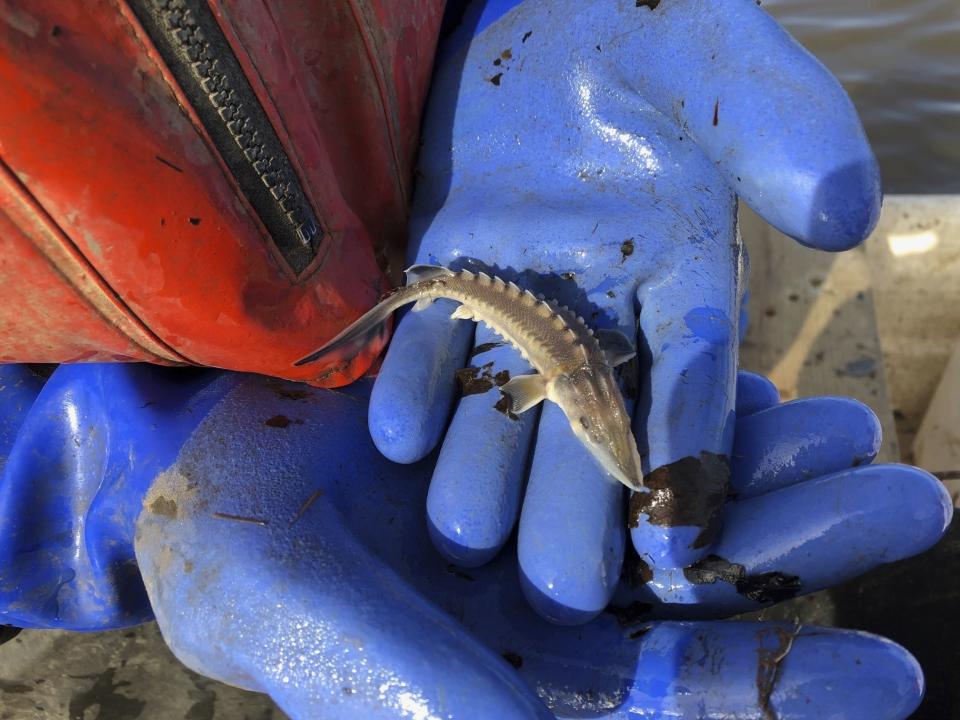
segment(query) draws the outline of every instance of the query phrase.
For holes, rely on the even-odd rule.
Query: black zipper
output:
[[[130,0],[131,7],[185,94],[241,189],[269,232],[275,245],[292,269],[299,275],[317,254],[323,233],[291,163],[222,31],[204,0]]]

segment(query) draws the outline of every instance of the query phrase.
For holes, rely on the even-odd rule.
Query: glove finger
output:
[[[691,1],[659,3],[654,10],[639,9],[644,15],[623,21],[637,25],[638,32],[620,32],[615,41],[602,45],[605,58],[615,53],[638,92],[692,137],[721,171],[738,194],[772,225],[809,246],[830,250],[846,250],[862,241],[877,222],[881,201],[878,166],[853,105],[835,77],[754,2],[698,3]]]
[[[755,373],[740,370],[737,374],[736,397],[735,411],[738,420],[756,412],[770,408],[779,404],[780,400],[779,392],[775,385],[767,378]]]
[[[628,697],[622,706],[606,717],[753,718],[810,719],[831,717],[849,720],[900,720],[912,714],[923,697],[924,681],[920,665],[905,649],[883,638],[865,633],[811,626],[796,627],[780,623],[744,622],[672,623],[656,623],[640,638],[638,662]]]
[[[837,585],[881,565],[913,556],[931,547],[941,538],[952,518],[952,502],[939,480],[924,471],[904,465],[878,465],[855,468],[727,504],[724,510],[724,533],[707,558],[691,568],[654,570],[652,580],[632,595],[618,594],[617,605],[637,599],[661,605],[653,611],[657,616],[716,617],[754,610],[778,601]]]
[[[554,403],[545,403],[542,410],[531,469],[519,524],[518,553],[522,586],[527,599],[538,613],[554,623],[569,625],[588,622],[604,609],[616,588],[625,548],[622,486],[610,479],[573,433],[563,412]]]
[[[174,460],[180,443],[201,420],[224,386],[234,375],[130,363],[78,364],[59,365],[36,396],[37,385],[11,385],[0,397],[15,393],[24,401],[34,398],[33,405],[27,405],[8,457],[3,458],[0,491],[0,617],[21,627],[97,630],[125,627],[151,619],[150,609],[133,558],[133,522],[142,505],[148,478]]]
[[[375,384],[370,401],[368,421],[370,434],[381,453],[395,462],[411,463],[423,458],[437,445],[446,427],[457,389],[456,371],[464,367],[473,333],[473,322],[449,319],[457,304],[447,300],[438,300],[421,312],[408,312],[399,323]]]
[[[766,409],[746,417],[738,417],[731,466],[731,486],[738,499],[744,499],[836,471],[871,463],[879,451],[882,435],[879,420],[869,407],[851,398],[819,397],[797,400]]]
[[[722,287],[722,279],[695,275],[688,278],[677,276],[639,292],[641,341],[649,348],[650,370],[644,374],[634,428],[642,454],[646,448],[648,471],[643,483],[652,491],[632,495],[629,520],[634,548],[654,566],[684,567],[702,557],[719,527],[719,510],[727,492],[734,419],[736,356],[736,291]]]
[[[468,364],[481,368],[491,362],[493,367],[472,374],[446,433],[427,497],[428,525],[434,545],[447,559],[461,566],[474,567],[488,562],[507,541],[517,520],[530,445],[540,408],[534,408],[513,419],[494,407],[501,397],[497,387],[511,377],[532,372],[532,368],[515,350],[498,342],[498,337],[486,326],[477,326],[476,344]]]

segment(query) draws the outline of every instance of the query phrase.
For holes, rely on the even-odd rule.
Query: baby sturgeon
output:
[[[619,331],[600,330],[595,333],[569,309],[543,300],[511,283],[484,273],[455,272],[443,267],[418,265],[406,270],[407,286],[398,289],[317,351],[298,361],[296,365],[307,364],[337,349],[359,349],[382,325],[395,310],[406,304],[415,303],[414,311],[422,310],[441,297],[461,303],[450,317],[484,323],[518,350],[537,372],[512,378],[499,389],[509,399],[511,413],[520,414],[546,398],[557,404],[565,414],[575,434],[610,475],[635,491],[642,487],[641,462],[628,415],[612,369],[636,355],[632,343]]]

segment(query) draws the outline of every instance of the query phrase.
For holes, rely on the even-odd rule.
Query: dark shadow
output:
[[[441,26],[441,35],[435,57],[433,75],[430,87],[438,87],[437,79],[438,69],[442,67],[445,73],[451,73],[462,79],[467,50],[488,0],[450,0],[447,5]],[[448,119],[445,124],[437,124],[432,128],[431,142],[452,149],[454,111],[459,99],[459,84],[457,90],[446,96],[442,106],[432,92],[428,94],[424,110],[424,118],[429,110],[431,114],[437,114],[440,108],[451,112],[439,112],[440,116]],[[414,174],[412,196],[416,205],[418,182],[421,176],[418,159],[418,167]],[[446,185],[443,190],[443,194],[438,206],[442,205],[449,193],[451,177],[447,175],[444,179]],[[415,256],[417,248],[412,246],[408,250],[408,256]],[[421,123],[421,148],[423,145],[424,123]]]
[[[649,417],[652,402],[651,383],[651,373],[653,365],[652,349],[638,322],[638,329],[636,335],[636,359],[621,371],[624,381],[624,391],[627,398],[636,402],[634,413],[633,430],[642,462],[643,474],[649,473],[649,440],[646,421]],[[637,302],[635,310],[637,319],[641,318],[642,308]],[[632,542],[627,544],[632,548]]]
[[[920,555],[881,567],[859,578],[826,592],[834,608],[836,624],[841,627],[851,627],[878,634],[902,645],[920,662],[926,681],[926,693],[920,707],[911,717],[915,720],[941,720],[955,717],[960,704],[960,688],[955,679],[960,664],[960,573],[955,572],[960,560],[960,520],[956,516],[943,540],[932,549]]]
[[[141,401],[141,407],[147,408],[151,407],[158,411],[169,410],[173,412],[181,411],[190,398],[223,375],[222,371],[210,368],[189,366],[181,367],[171,367],[137,363],[129,374],[130,382],[136,389]]]
[[[124,548],[113,557],[105,558],[106,566],[104,574],[107,580],[106,585],[110,590],[112,599],[119,610],[118,614],[127,620],[142,621],[149,620],[152,616],[150,601],[136,559]]]
[[[44,382],[49,378],[58,366],[57,364],[47,363],[43,364],[37,363],[32,363],[25,365],[30,371]]]

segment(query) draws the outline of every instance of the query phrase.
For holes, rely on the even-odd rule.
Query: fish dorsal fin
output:
[[[420,264],[412,266],[405,271],[406,281],[407,285],[412,285],[418,282],[429,280],[440,277],[453,276],[454,272],[445,267],[429,265]]]
[[[543,376],[538,374],[527,374],[513,377],[507,383],[500,387],[500,392],[510,400],[510,412],[518,415],[544,400],[546,395],[546,383]]]
[[[621,331],[610,329],[598,329],[595,334],[601,349],[604,353],[609,367],[615,367],[635,357],[636,350],[633,344]]]

